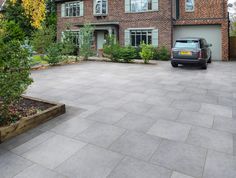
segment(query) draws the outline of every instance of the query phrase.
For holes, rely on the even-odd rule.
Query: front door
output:
[[[102,49],[103,49],[103,47],[105,40],[105,32],[103,31],[97,31],[97,50]]]

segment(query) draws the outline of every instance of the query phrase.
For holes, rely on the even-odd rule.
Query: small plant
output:
[[[18,114],[11,111],[10,106],[16,103],[20,100],[20,97],[27,88],[33,81],[30,77],[30,61],[29,54],[27,50],[21,46],[20,42],[15,40],[7,42],[7,43],[2,41],[0,37],[0,94],[0,125],[10,123],[14,121],[16,117],[11,113]]]
[[[136,54],[136,49],[134,47],[130,46],[126,47],[121,48],[119,52],[120,52],[120,58],[123,59],[124,62],[129,63],[133,61],[133,59],[135,59],[137,55]]]
[[[79,43],[80,41],[80,46],[79,51],[80,49],[80,54],[84,59],[85,60],[89,59],[87,58],[93,55],[94,53],[91,47],[92,42],[92,38],[94,30],[94,29],[90,24],[86,24],[80,29],[80,33],[79,37],[80,39]]]
[[[152,46],[144,43],[142,43],[141,48],[142,48],[140,54],[141,58],[143,59],[145,64],[149,63],[150,60],[152,60],[154,55],[153,48]]]
[[[158,59],[164,61],[166,61],[170,59],[170,53],[168,49],[164,46],[163,46],[159,48],[158,49]]]
[[[77,47],[75,43],[73,42],[72,33],[71,31],[68,31],[64,33],[64,36],[62,44],[61,42],[62,47],[61,45],[62,49],[62,55],[66,56],[66,60],[68,60],[69,55],[74,55],[77,51]]]
[[[106,44],[104,45],[103,50],[104,54],[108,56],[113,62],[120,62],[120,50],[121,48],[116,39],[114,36],[108,36],[106,40]]]
[[[48,47],[47,52],[47,58],[44,59],[50,64],[53,65],[55,65],[61,62],[62,60],[61,50],[62,51],[61,43],[53,43]]]

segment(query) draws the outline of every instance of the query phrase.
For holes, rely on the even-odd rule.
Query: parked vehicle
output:
[[[211,53],[212,53],[210,48],[212,45],[213,44],[208,44],[205,39],[201,38],[195,38],[197,37],[193,38],[183,38],[176,40],[174,47],[172,50],[171,59],[171,63],[173,67],[178,67],[179,64],[199,64],[202,68],[203,69],[207,69],[207,63],[211,63]]]

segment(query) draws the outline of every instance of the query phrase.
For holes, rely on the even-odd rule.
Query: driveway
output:
[[[35,82],[28,90],[28,95],[67,104],[67,113],[32,130],[0,145],[0,177],[28,178],[62,178],[66,177],[71,178],[236,178],[236,63],[213,62],[206,71],[195,68],[171,68],[169,62],[160,62],[156,65],[124,64],[97,62],[84,62],[84,63],[53,68],[49,70],[34,71],[32,75]]]

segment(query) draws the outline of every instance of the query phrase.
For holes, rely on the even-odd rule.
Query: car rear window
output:
[[[199,41],[197,40],[178,40],[177,42],[176,40],[175,47],[176,48],[198,48],[199,44]]]

